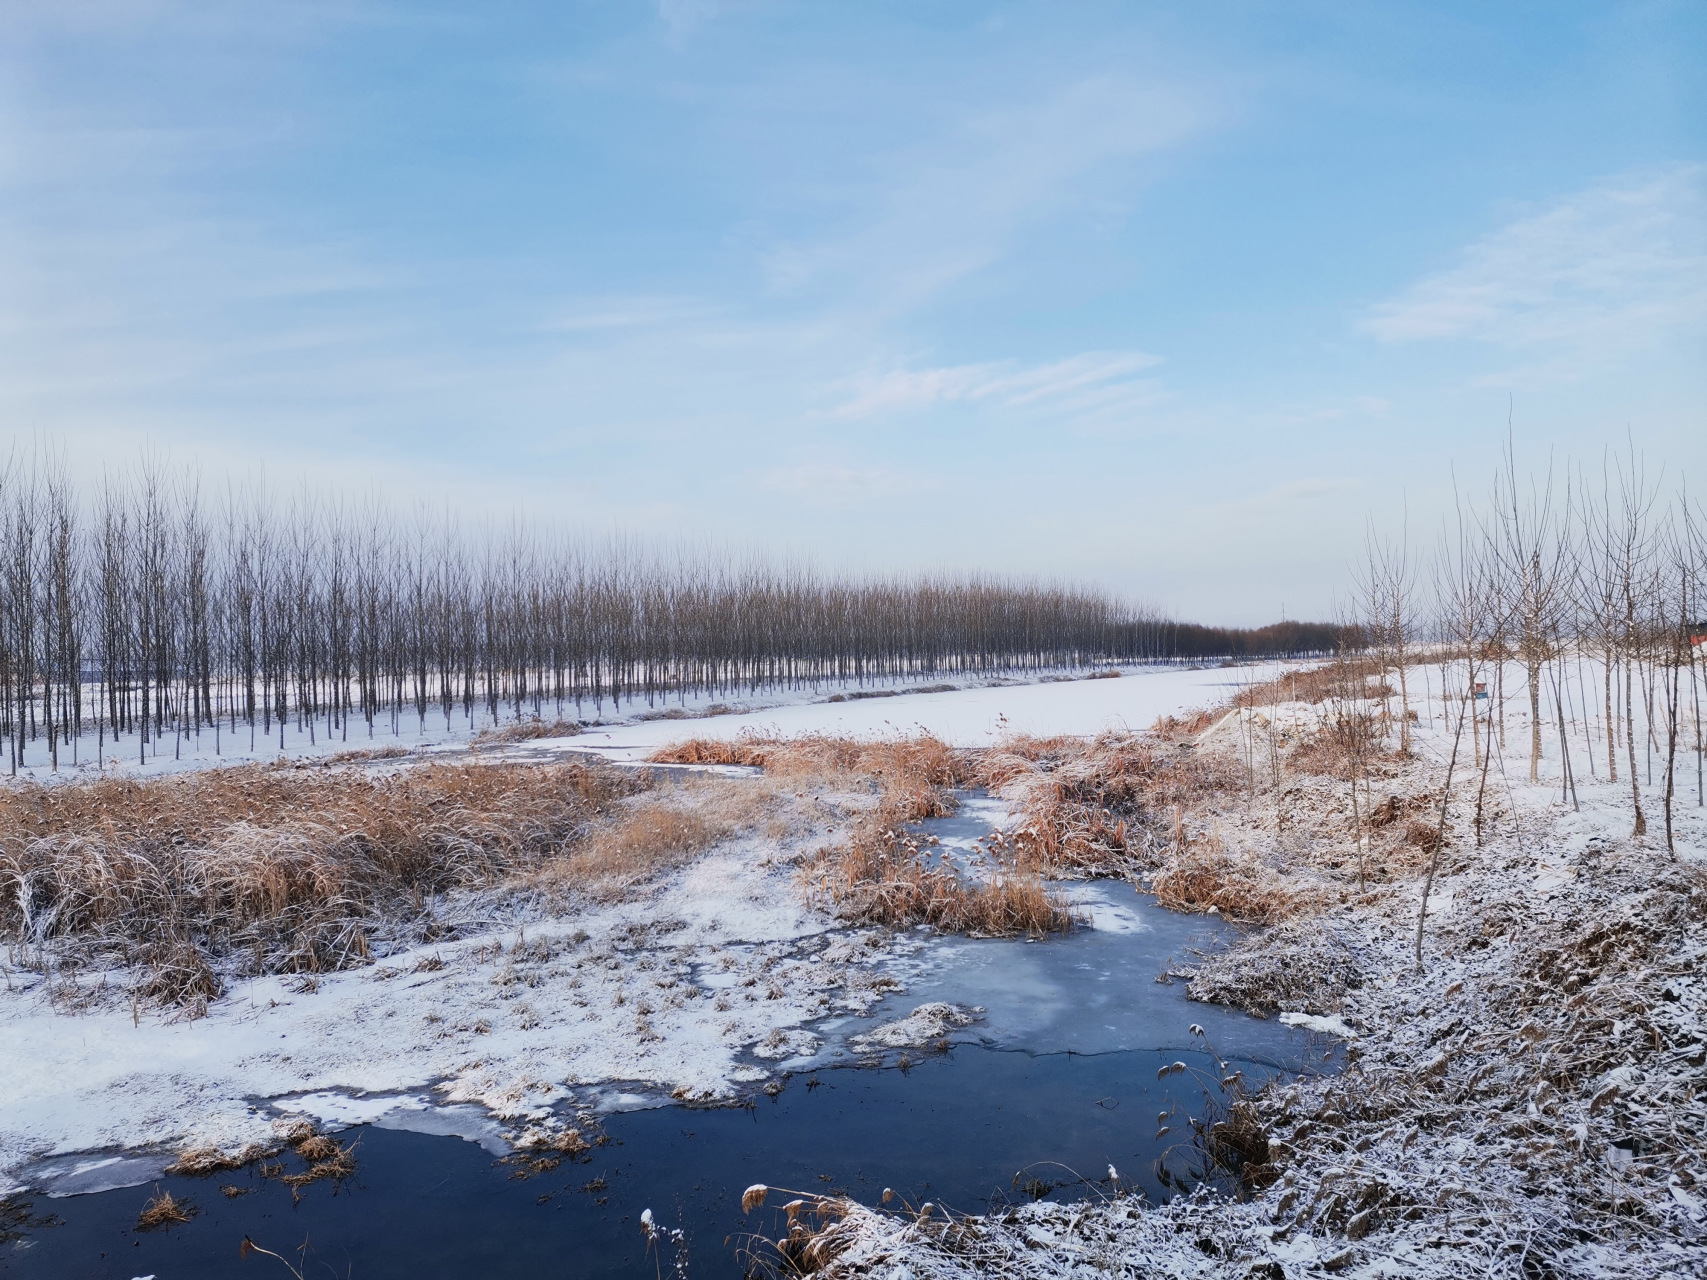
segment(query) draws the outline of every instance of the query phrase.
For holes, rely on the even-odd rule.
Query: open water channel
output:
[[[691,1108],[631,1093],[602,1122],[606,1143],[538,1174],[515,1162],[474,1113],[365,1106],[372,1119],[338,1136],[357,1143],[354,1176],[293,1191],[256,1167],[204,1177],[157,1177],[142,1185],[99,1190],[105,1170],[70,1164],[0,1224],[0,1274],[47,1279],[288,1275],[276,1259],[239,1255],[244,1237],[289,1257],[304,1275],[376,1280],[490,1276],[641,1277],[672,1268],[676,1250],[649,1251],[639,1215],[684,1232],[688,1274],[699,1279],[743,1275],[743,1250],[781,1227],[777,1209],[741,1213],[741,1192],[755,1181],[803,1192],[838,1191],[875,1205],[887,1187],[915,1206],[927,1201],[965,1213],[1044,1194],[1061,1200],[1108,1193],[1111,1165],[1123,1191],[1168,1196],[1158,1165],[1182,1175],[1195,1163],[1188,1120],[1220,1102],[1215,1052],[1253,1084],[1278,1073],[1334,1070],[1338,1054],[1327,1039],[1185,999],[1184,984],[1157,978],[1216,937],[1212,924],[1166,911],[1121,882],[1063,886],[1089,916],[1091,926],[1048,941],[938,939],[909,956],[896,971],[907,987],[863,1019],[833,1020],[816,1029],[825,1042],[814,1058],[792,1061],[784,1090],[741,1107]],[[855,1066],[846,1039],[932,1000],[983,1009],[979,1021],[951,1034],[947,1050],[888,1055],[884,1067]],[[949,857],[973,857],[1000,808],[972,797],[957,816],[920,825]],[[157,1185],[197,1208],[188,1224],[137,1233],[136,1216]],[[1158,1071],[1177,1060],[1193,1069],[1158,1079]]]

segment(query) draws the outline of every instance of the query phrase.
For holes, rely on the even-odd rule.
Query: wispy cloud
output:
[[[1088,190],[1108,173],[1204,132],[1218,111],[1206,89],[1105,77],[1081,81],[1018,106],[979,115],[933,137],[927,148],[883,160],[881,179],[864,189],[878,197],[852,211],[855,230],[839,236],[777,244],[766,257],[770,287],[785,293],[826,286],[877,312],[902,311],[928,300],[956,282],[1006,257],[1027,227],[1091,198]]]
[[[985,402],[1009,407],[1045,405],[1069,412],[1085,412],[1121,404],[1153,401],[1159,393],[1153,380],[1135,380],[1132,375],[1160,363],[1162,358],[1140,352],[1092,352],[1029,367],[1010,362],[968,364],[913,370],[897,370],[859,381],[856,394],[833,412],[838,418],[855,419],[939,404],[959,402]]]
[[[1690,163],[1662,173],[1605,181],[1513,222],[1466,248],[1456,266],[1424,279],[1372,311],[1363,324],[1379,340],[1394,343],[1460,338],[1561,358],[1596,361],[1626,352],[1675,330],[1707,320],[1707,167]]]

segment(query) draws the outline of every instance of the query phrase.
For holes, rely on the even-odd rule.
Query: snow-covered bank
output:
[[[867,980],[870,935],[852,935],[833,948],[814,946],[831,923],[800,905],[789,866],[749,840],[728,846],[634,900],[387,957],[378,965],[334,974],[254,978],[238,985],[202,1019],[174,1021],[98,990],[101,977],[80,975],[90,1007],[72,1012],[64,989],[49,993],[51,979],[12,970],[0,1010],[0,1177],[46,1156],[107,1148],[241,1149],[268,1141],[275,1100],[318,1090],[384,1095],[428,1089],[441,1101],[481,1103],[502,1120],[542,1121],[579,1086],[641,1080],[692,1098],[728,1097],[735,1085],[765,1075],[741,1060],[766,1036],[835,1010],[860,1010],[876,998]]]
[[[1226,796],[1193,815],[1232,856],[1259,859],[1276,877],[1311,884],[1316,913],[1274,927],[1197,967],[1192,994],[1324,1025],[1336,1019],[1355,1033],[1343,1076],[1273,1087],[1253,1099],[1262,1142],[1243,1132],[1246,1200],[1205,1191],[1157,1208],[1124,1196],[1073,1206],[1040,1204],[965,1223],[897,1216],[842,1203],[820,1254],[841,1253],[823,1274],[937,1278],[980,1275],[1360,1276],[1699,1276],[1707,1273],[1707,943],[1707,818],[1691,793],[1674,812],[1676,859],[1650,815],[1650,835],[1636,839],[1629,786],[1578,778],[1573,802],[1555,750],[1528,783],[1527,719],[1516,697],[1504,710],[1507,745],[1456,776],[1441,869],[1425,923],[1423,968],[1413,962],[1422,857],[1391,819],[1355,844],[1349,783],[1307,770],[1305,754],[1271,786],[1260,754],[1249,794]],[[1438,803],[1452,741],[1438,707],[1413,728],[1417,759],[1371,759],[1369,792],[1389,816]],[[1295,727],[1338,708],[1264,707]]]

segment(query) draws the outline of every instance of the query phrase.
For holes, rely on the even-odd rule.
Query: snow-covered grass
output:
[[[1391,723],[1367,769],[1361,829],[1354,824],[1349,778],[1307,771],[1342,758],[1308,748],[1349,706],[1265,705],[1280,758],[1279,780],[1252,732],[1225,734],[1219,748],[1247,769],[1243,786],[1209,791],[1175,816],[1183,841],[1132,844],[1132,857],[1164,876],[1196,834],[1211,834],[1225,855],[1306,892],[1285,920],[1197,966],[1191,995],[1351,1035],[1344,1074],[1275,1085],[1250,1099],[1265,1143],[1220,1166],[1219,1184],[1158,1207],[1116,1193],[1090,1204],[1035,1204],[997,1216],[953,1221],[841,1202],[825,1217],[822,1274],[932,1278],[989,1274],[1175,1276],[1697,1276],[1707,1271],[1707,998],[1707,821],[1692,801],[1675,812],[1677,858],[1657,834],[1635,839],[1629,785],[1579,781],[1571,802],[1554,754],[1529,784],[1527,719],[1508,672],[1505,742],[1454,783],[1420,969],[1412,957],[1423,867],[1431,851],[1406,838],[1401,814],[1439,803],[1451,741],[1438,706],[1413,727],[1415,756],[1396,757]],[[1198,1132],[1205,1163],[1223,1142],[1212,1122]]]

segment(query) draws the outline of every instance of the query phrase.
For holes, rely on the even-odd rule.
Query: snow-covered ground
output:
[[[0,994],[0,1189],[36,1168],[64,1174],[87,1166],[76,1154],[149,1147],[161,1158],[111,1166],[91,1184],[87,1169],[65,1185],[86,1190],[103,1178],[145,1179],[178,1151],[210,1147],[233,1153],[266,1141],[281,1110],[321,1107],[335,1121],[347,1095],[365,1095],[364,1117],[388,1098],[395,1122],[440,1123],[420,1114],[425,1104],[477,1103],[516,1132],[576,1106],[598,1109],[626,1088],[699,1099],[726,1098],[819,1049],[823,1036],[809,1026],[866,1012],[902,974],[933,972],[908,961],[925,943],[922,937],[849,930],[803,904],[796,866],[810,836],[797,833],[729,842],[628,901],[584,907],[565,918],[528,918],[446,944],[390,955],[371,967],[321,976],[244,978],[200,1020],[188,1021],[130,1002],[127,975],[80,972],[74,980],[8,964]],[[1212,704],[1271,668],[1135,669],[1118,679],[1062,680],[830,703],[821,701],[701,719],[646,721],[579,736],[487,749],[482,758],[539,759],[588,745],[629,760],[690,734],[738,735],[748,731],[889,736],[929,730],[959,745],[986,745],[1001,733],[1080,734],[1147,725],[1158,717]],[[1129,915],[1104,908],[1098,918],[1114,929],[1133,927]],[[215,762],[187,751],[177,769]],[[453,740],[431,755],[467,749]],[[229,738],[219,761],[233,760]]]
[[[1004,732],[1091,734],[1107,728],[1144,729],[1159,716],[1220,702],[1238,685],[1265,679],[1283,664],[1267,663],[1231,667],[1139,666],[1123,667],[1121,680],[1086,680],[1084,671],[964,679],[953,692],[913,693],[955,682],[940,679],[763,691],[746,695],[703,695],[661,698],[653,708],[643,698],[605,706],[544,703],[539,717],[548,724],[560,719],[591,726],[572,740],[575,747],[608,750],[613,759],[635,758],[659,746],[691,736],[734,737],[744,732],[829,733],[873,737],[920,732],[921,726],[958,746],[984,746]],[[134,778],[254,761],[323,759],[347,752],[402,748],[440,754],[462,751],[479,732],[516,724],[514,709],[506,706],[496,726],[480,709],[470,721],[458,709],[448,718],[431,709],[423,721],[403,714],[394,733],[388,716],[370,732],[360,721],[329,734],[324,719],[304,728],[293,722],[266,732],[243,724],[151,741],[140,759],[135,734],[116,742],[91,730],[75,741],[59,744],[59,769],[51,769],[45,740],[29,742],[16,776],[40,782],[85,780],[105,772]]]
[[[1140,732],[1162,717],[1217,706],[1245,686],[1273,678],[1286,664],[1267,663],[1224,668],[1136,668],[1117,679],[1078,679],[1005,686],[974,686],[956,691],[867,698],[846,702],[797,704],[699,720],[656,720],[588,731],[572,740],[575,748],[596,750],[614,759],[639,759],[661,747],[692,737],[732,740],[747,734],[797,735],[815,733],[862,738],[907,737],[928,733],[955,747],[984,748],[1011,734],[1092,736],[1105,731]]]

